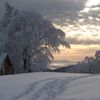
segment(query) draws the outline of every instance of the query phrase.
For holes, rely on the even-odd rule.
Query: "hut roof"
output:
[[[7,53],[1,53],[0,56],[0,68],[2,68],[2,65],[7,55]]]

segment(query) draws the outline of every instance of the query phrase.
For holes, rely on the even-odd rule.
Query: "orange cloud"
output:
[[[55,60],[64,60],[75,61],[77,61],[75,62],[80,61],[84,59],[84,57],[89,56],[94,56],[95,55],[95,51],[98,50],[100,50],[100,45],[71,45],[71,49],[61,49],[61,52],[59,54],[57,53],[54,54]]]

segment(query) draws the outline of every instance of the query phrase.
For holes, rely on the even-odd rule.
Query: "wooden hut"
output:
[[[6,75],[11,74],[12,70],[12,64],[10,59],[7,53],[1,53],[0,56],[0,74],[2,75]]]

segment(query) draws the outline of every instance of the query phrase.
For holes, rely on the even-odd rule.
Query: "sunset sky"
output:
[[[63,60],[77,61],[75,62],[83,60],[85,56],[94,56],[96,50],[100,50],[100,0],[88,0],[84,2],[79,3],[81,2],[78,2],[83,0],[73,0],[73,2],[78,4],[79,5],[74,8],[78,8],[80,4],[81,5],[80,8],[80,10],[70,10],[70,12],[72,12],[70,16],[64,19],[63,23],[61,25],[57,23],[56,25],[56,21],[58,22],[59,20],[59,23],[61,19],[55,19],[55,21],[54,25],[58,28],[62,29],[66,34],[67,40],[70,44],[71,45],[71,49],[70,50],[61,48],[61,53],[59,54],[54,54],[55,58],[58,60],[65,59]],[[82,5],[81,4],[82,3],[83,3],[83,7],[81,10]]]
[[[1,5],[6,1],[9,1],[12,5],[19,9],[30,10],[34,9],[41,13],[44,18],[51,20],[54,25],[56,28],[60,28],[62,30],[66,33],[66,39],[71,46],[71,49],[62,48],[62,47],[60,48],[61,50],[60,54],[54,54],[55,60],[62,60],[77,61],[81,61],[86,56],[94,56],[96,50],[100,50],[100,0],[0,0],[0,9],[2,9],[0,12],[0,15],[2,15],[1,13],[3,13],[3,6],[5,5]]]

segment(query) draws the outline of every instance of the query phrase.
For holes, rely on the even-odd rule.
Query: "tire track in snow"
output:
[[[28,95],[37,88],[37,87],[40,83],[48,81],[53,80],[53,78],[49,78],[49,79],[42,80],[37,82],[32,83],[28,88],[26,88],[25,92],[24,92],[17,96],[11,99],[14,100],[21,100],[19,99],[27,95]]]
[[[70,82],[69,81],[72,79],[66,79],[68,80],[62,79],[55,79],[50,82],[46,82],[48,83],[44,84],[44,86],[37,90],[35,94],[32,95],[30,100],[55,100],[55,98],[59,95],[60,95],[64,92],[66,88],[66,84]]]
[[[57,96],[62,94],[66,89],[67,85],[68,84],[73,81],[78,79],[88,77],[92,75],[87,75],[89,76],[84,76],[78,77],[74,78],[76,77],[72,78],[73,77],[62,78],[51,78],[36,82],[31,84],[26,90],[26,91],[19,95],[13,98],[12,100],[55,100]]]

